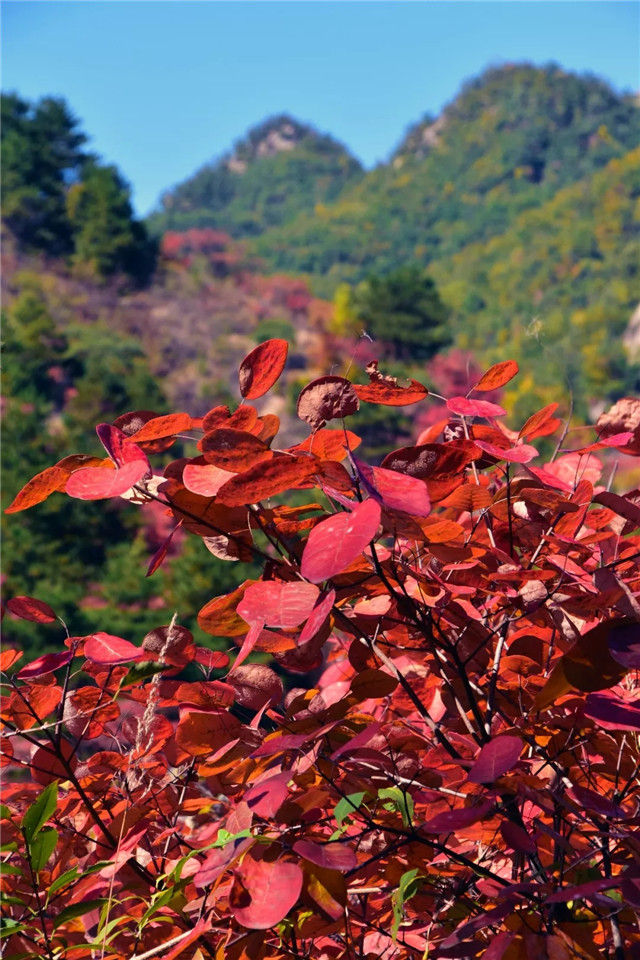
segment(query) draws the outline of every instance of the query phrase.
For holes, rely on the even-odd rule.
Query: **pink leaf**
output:
[[[303,876],[302,870],[297,864],[283,860],[272,862],[254,859],[251,852],[245,856],[236,873],[236,882],[229,896],[231,910],[237,922],[250,929],[269,929],[284,919],[297,902],[302,888]]]
[[[332,843],[322,844],[313,842],[309,840],[299,840],[293,846],[294,852],[305,859],[323,868],[344,871],[354,869],[357,865],[357,858],[351,847],[341,843]]]
[[[476,445],[482,450],[497,459],[510,462],[523,463],[527,463],[538,456],[538,450],[530,445],[520,444],[509,449],[503,449],[495,445],[479,440],[475,440]]]
[[[223,485],[235,475],[235,473],[207,463],[202,464],[190,463],[185,466],[183,471],[182,480],[186,489],[195,494],[207,497],[214,497]]]
[[[284,773],[271,777],[253,785],[244,795],[244,800],[254,814],[264,818],[273,818],[288,796],[288,782],[291,778],[291,774]]]
[[[375,537],[380,521],[381,512],[380,505],[371,499],[359,504],[351,513],[342,513],[323,521],[312,529],[306,544],[301,565],[301,574],[309,581],[316,583],[340,574],[351,563],[360,556],[365,548]]]
[[[92,467],[84,468],[74,472],[69,478],[66,485],[66,491],[69,496],[79,499],[88,500],[104,499],[123,495],[144,477],[147,472],[147,461],[137,459],[124,464],[120,469],[112,470]]]
[[[331,590],[326,594],[321,596],[317,604],[312,611],[297,640],[299,647],[314,638],[319,632],[330,614],[335,602],[335,591]]]
[[[427,485],[423,480],[392,470],[380,467],[372,467],[352,457],[359,475],[370,495],[379,500],[384,507],[390,510],[396,510],[410,514],[414,516],[425,517],[429,515],[431,506]]]
[[[468,778],[471,782],[480,784],[493,782],[513,767],[521,755],[524,745],[519,736],[506,734],[496,737],[483,747],[469,772]]]
[[[126,640],[103,632],[99,632],[89,637],[86,641],[84,647],[84,657],[93,662],[108,665],[114,665],[142,659],[144,655],[142,650]]]
[[[482,400],[471,400],[465,397],[453,397],[447,401],[447,407],[452,413],[463,416],[488,417],[494,417],[506,415],[506,411],[500,406],[491,402]]]
[[[270,627],[286,629],[296,627],[309,617],[319,594],[318,588],[312,584],[299,582],[258,581],[248,587],[237,607],[237,613],[249,624],[261,623]]]

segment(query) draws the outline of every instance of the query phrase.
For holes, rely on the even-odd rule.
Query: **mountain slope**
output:
[[[522,211],[548,201],[557,190],[592,173],[640,143],[640,111],[632,99],[619,96],[606,83],[593,77],[568,74],[554,66],[515,65],[490,70],[469,84],[435,121],[431,117],[412,128],[387,165],[382,165],[343,192],[336,202],[318,207],[284,228],[268,231],[255,242],[255,250],[272,269],[287,269],[325,276],[324,290],[342,280],[358,280],[370,272],[382,272],[411,261],[426,265],[432,260],[454,254],[467,245],[503,233]]]
[[[236,238],[256,236],[268,228],[288,223],[301,213],[313,210],[316,204],[332,202],[346,186],[362,177],[362,167],[340,143],[285,115],[281,115],[268,120],[249,131],[245,138],[237,143],[231,153],[208,165],[164,196],[161,211],[150,218],[149,225],[154,233],[198,227],[212,227],[226,231]]]

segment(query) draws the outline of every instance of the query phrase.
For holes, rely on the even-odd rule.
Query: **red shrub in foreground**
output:
[[[623,421],[585,447],[536,466],[535,440],[561,429],[552,405],[531,418],[517,434],[499,426],[504,410],[481,397],[514,377],[517,365],[507,361],[489,370],[468,395],[447,400],[445,433],[390,453],[380,468],[357,459],[357,435],[325,424],[356,413],[361,402],[419,402],[427,391],[414,381],[403,391],[371,365],[369,386],[325,376],[304,388],[297,410],[313,430],[308,441],[286,450],[273,449],[278,419],[247,405],[214,408],[201,422],[180,414],[149,420],[130,438],[110,424],[97,428],[109,459],[91,463],[70,457],[29,481],[8,512],[18,512],[59,490],[88,500],[116,496],[162,502],[181,528],[203,539],[218,558],[261,557],[263,576],[204,604],[199,626],[237,648],[235,658],[199,647],[175,620],[149,634],[140,646],[107,633],[67,638],[61,650],[20,668],[19,653],[5,649],[2,757],[6,776],[3,808],[3,922],[7,957],[200,958],[483,958],[494,960],[639,956],[640,866],[638,769],[640,640],[639,491],[621,497],[598,486],[600,447],[637,448]],[[286,343],[273,340],[256,348],[241,365],[242,395],[253,400],[269,390],[284,365]],[[197,457],[176,461],[155,477],[146,454],[186,429],[203,432]],[[6,604],[15,616],[51,623],[56,615],[44,602],[16,597]],[[318,676],[315,687],[284,690],[281,675],[312,671]],[[303,506],[279,505],[280,493],[308,490]],[[247,661],[252,651],[270,653],[280,670]],[[157,570],[167,550],[160,547],[149,566]]]

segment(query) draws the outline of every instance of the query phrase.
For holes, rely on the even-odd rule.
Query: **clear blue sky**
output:
[[[50,93],[65,97],[91,137],[91,148],[117,165],[132,185],[135,205],[141,215],[154,207],[161,192],[230,147],[248,127],[274,113],[287,112],[342,140],[368,167],[387,156],[408,126],[427,112],[437,112],[454,97],[462,82],[493,63],[527,60],[540,64],[554,60],[567,69],[598,74],[622,91],[639,89],[639,5],[633,1],[497,2],[486,0],[450,2],[273,2],[193,2],[189,0],[102,0],[98,2],[5,0],[2,4],[2,90],[14,90],[30,100]]]

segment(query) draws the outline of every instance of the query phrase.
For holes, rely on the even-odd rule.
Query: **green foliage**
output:
[[[47,97],[32,105],[15,94],[2,95],[2,212],[4,221],[23,249],[61,256],[71,256],[74,263],[89,269],[99,278],[118,272],[129,275],[137,282],[146,282],[153,270],[155,259],[155,245],[150,243],[144,225],[133,218],[129,190],[115,167],[100,165],[97,158],[81,150],[88,138],[78,129],[79,123],[63,100]]]
[[[78,122],[62,99],[47,97],[32,105],[15,94],[2,95],[2,204],[3,218],[22,245],[52,254],[68,254],[73,249],[72,230],[66,212],[66,189],[69,178],[75,177],[85,157],[81,149],[87,139],[78,129]]]
[[[603,168],[611,160],[634,148],[640,140],[640,111],[632,99],[618,96],[606,83],[594,77],[568,74],[555,65],[539,68],[524,64],[491,69],[465,87],[434,123],[430,116],[411,130],[388,164],[382,164],[346,188],[334,203],[301,215],[287,227],[271,230],[256,241],[253,248],[272,269],[286,269],[326,276],[325,284],[333,289],[341,280],[358,281],[371,272],[382,273],[411,261],[425,265],[435,258],[454,255],[469,243],[484,241],[504,231],[521,211],[538,206],[561,188]]]
[[[450,337],[446,329],[447,311],[441,300],[433,280],[417,267],[403,267],[381,277],[373,276],[356,287],[352,295],[352,313],[357,323],[372,339],[382,341],[390,347],[393,357],[398,360],[427,360],[450,343]]]
[[[91,161],[85,165],[79,182],[70,187],[67,197],[67,208],[74,235],[75,247],[73,261],[80,265],[86,265],[96,276],[105,277],[118,272],[128,273],[140,279],[147,279],[153,268],[153,259],[144,227],[133,218],[129,189],[114,166],[103,166]]]
[[[363,175],[359,163],[336,141],[287,116],[277,116],[252,129],[235,147],[233,153],[204,168],[164,197],[162,211],[149,220],[151,229],[158,234],[167,230],[183,230],[193,227],[213,227],[230,232],[235,237],[255,237],[267,229],[291,222],[303,211],[313,211],[316,206],[332,202],[346,186],[358,180]]]

